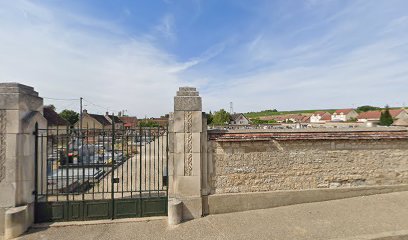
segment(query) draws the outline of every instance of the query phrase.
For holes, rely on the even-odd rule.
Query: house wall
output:
[[[237,119],[235,120],[234,124],[241,125],[248,125],[249,123],[248,119],[247,119],[243,116],[242,115]]]
[[[334,114],[331,116],[331,120],[334,121],[347,121],[347,119],[346,115],[342,114]]]
[[[237,136],[230,136],[226,139],[221,136],[210,136],[209,147],[209,154],[211,161],[210,178],[211,193],[215,194],[234,193],[263,192],[263,191],[349,188],[367,186],[382,186],[408,184],[408,134],[405,129],[404,136],[397,139],[388,136],[381,132],[375,133],[369,137],[364,133],[350,133],[346,136],[340,132],[330,133],[328,139],[316,139],[315,134],[305,137],[306,133],[289,133],[287,139],[279,140],[257,133],[248,133]],[[296,134],[303,136],[296,140]]]
[[[348,113],[346,117],[347,120],[349,120],[353,118],[357,118],[359,114],[355,111],[352,111]]]
[[[396,118],[397,119],[408,119],[408,113],[406,111],[402,111]]]
[[[310,118],[310,122],[313,123],[317,123],[322,122],[320,121],[321,117],[320,115],[312,115]]]
[[[82,121],[82,127],[85,128],[88,126],[88,128],[102,129],[104,128],[103,125],[87,114],[83,114]],[[75,128],[79,128],[79,121],[75,124]]]
[[[357,118],[358,117],[358,113],[356,111],[352,111],[347,114],[332,114],[331,118],[333,122],[334,121],[347,121],[353,118]]]

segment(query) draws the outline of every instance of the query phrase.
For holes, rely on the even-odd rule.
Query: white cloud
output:
[[[175,19],[174,15],[170,14],[167,14],[163,16],[160,23],[156,26],[156,30],[160,33],[167,39],[173,41],[176,39],[175,28]]]

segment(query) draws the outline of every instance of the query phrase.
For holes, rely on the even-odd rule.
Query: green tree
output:
[[[59,113],[60,117],[61,117],[66,120],[72,125],[74,125],[79,119],[79,113],[76,112],[72,110],[65,109]]]
[[[357,111],[361,112],[365,112],[375,110],[380,110],[380,108],[378,107],[367,105],[363,105],[365,106],[361,106],[357,108]]]
[[[213,118],[214,116],[211,111],[207,114],[206,113],[207,121],[208,126],[209,125],[213,123]]]
[[[160,125],[159,123],[149,120],[144,120],[140,122],[139,121],[139,126],[144,127],[159,127]]]
[[[223,109],[220,109],[220,110],[214,113],[213,120],[213,124],[220,125],[222,125],[229,124],[230,120],[230,114]]]
[[[385,126],[389,126],[393,123],[393,119],[389,111],[389,107],[388,104],[385,108],[385,109],[381,114],[380,121],[379,125]]]

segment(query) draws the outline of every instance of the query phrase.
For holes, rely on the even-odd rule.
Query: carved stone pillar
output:
[[[174,113],[171,114],[169,131],[170,131],[169,139],[170,157],[169,161],[170,169],[170,189],[169,193],[170,197],[176,198],[182,201],[183,205],[183,219],[185,220],[202,217],[203,213],[202,188],[202,167],[204,156],[203,147],[207,142],[206,135],[207,127],[204,113],[202,113],[202,100],[195,88],[189,87],[181,87],[174,99]]]
[[[33,221],[34,213],[34,206],[33,208],[34,197],[33,193],[35,184],[34,173],[35,138],[33,134],[36,122],[42,128],[46,128],[46,121],[42,115],[43,107],[43,99],[39,97],[37,92],[31,87],[16,83],[0,83],[0,238],[6,239],[15,237],[22,233],[30,226]]]

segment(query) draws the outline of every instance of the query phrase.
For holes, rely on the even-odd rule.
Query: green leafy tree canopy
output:
[[[139,125],[141,127],[159,127],[160,125],[159,123],[149,120],[144,120],[140,122]]]
[[[373,106],[367,105],[363,105],[365,106],[361,106],[357,108],[357,111],[361,112],[365,112],[375,110],[380,110],[381,108]]]
[[[210,112],[206,114],[207,120],[207,124],[209,125],[213,123],[213,118],[214,116],[211,111]]]
[[[215,112],[213,118],[213,124],[220,125],[222,125],[229,124],[230,120],[230,114],[223,109],[219,109],[221,110]]]
[[[384,108],[386,109],[381,113],[380,121],[379,125],[385,126],[389,126],[393,123],[393,119],[391,115],[389,110],[389,106],[388,105]]]
[[[76,112],[72,110],[65,109],[59,113],[60,117],[61,117],[67,121],[72,125],[74,125],[79,119],[79,113]]]

